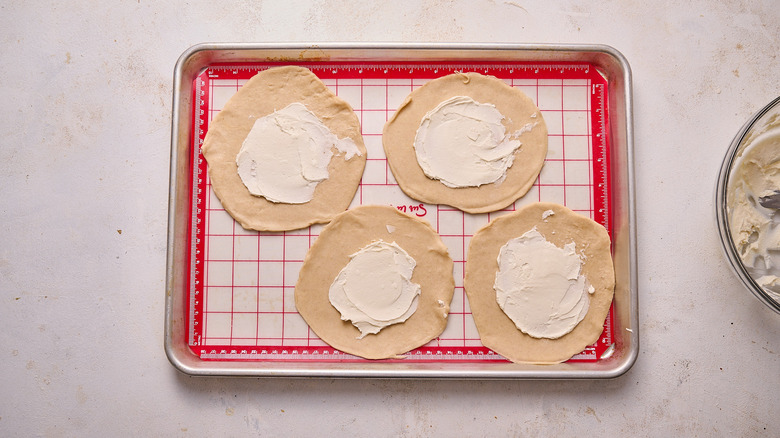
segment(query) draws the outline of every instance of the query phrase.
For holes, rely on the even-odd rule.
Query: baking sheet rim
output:
[[[190,47],[180,57],[175,66],[173,93],[168,234],[168,250],[166,264],[166,296],[164,345],[167,357],[174,367],[185,374],[202,376],[307,377],[439,378],[478,379],[550,379],[613,378],[625,374],[637,360],[639,346],[637,289],[636,280],[636,247],[634,192],[631,81],[630,67],[622,54],[610,46],[594,45],[457,44],[439,43],[426,44],[340,43],[259,44],[248,43],[205,43]],[[560,61],[567,61],[565,53],[606,55],[617,65],[618,73],[615,78],[609,80],[610,98],[614,98],[613,81],[622,81],[622,99],[620,108],[610,108],[610,123],[617,109],[623,110],[624,145],[617,145],[613,137],[611,148],[624,146],[626,165],[621,175],[626,183],[627,233],[627,259],[629,275],[627,310],[620,312],[622,317],[628,317],[629,324],[622,336],[628,336],[628,348],[619,352],[622,359],[614,367],[603,369],[592,363],[565,363],[556,365],[496,364],[443,363],[411,364],[354,364],[326,363],[254,362],[202,360],[190,352],[184,335],[178,345],[174,339],[177,322],[175,311],[176,288],[183,290],[175,275],[189,254],[181,254],[180,230],[177,226],[181,215],[177,202],[181,202],[179,147],[182,142],[181,135],[187,136],[185,143],[191,147],[190,132],[180,132],[182,91],[192,93],[192,88],[182,89],[184,70],[198,53],[208,51],[225,54],[246,51],[289,51],[314,49],[323,54],[334,52],[345,56],[354,50],[373,50],[398,52],[429,51],[460,52],[512,51],[538,55],[544,53],[562,54]],[[211,63],[207,62],[192,70],[201,71]],[[524,61],[533,61],[534,57],[530,56]]]

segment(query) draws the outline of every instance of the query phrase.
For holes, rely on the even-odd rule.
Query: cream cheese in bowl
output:
[[[750,291],[771,308],[780,314],[780,209],[776,208],[780,202],[780,98],[777,98],[755,115],[740,131],[732,143],[721,168],[717,186],[716,213],[722,244],[733,269]],[[775,194],[778,198],[775,203],[770,201]]]

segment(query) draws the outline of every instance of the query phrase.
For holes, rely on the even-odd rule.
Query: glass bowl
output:
[[[735,196],[730,192],[731,184],[737,184],[734,172],[741,164],[741,158],[748,147],[755,143],[757,138],[765,139],[767,134],[771,139],[776,135],[780,136],[780,97],[777,97],[748,120],[732,141],[721,166],[716,187],[715,208],[719,234],[723,249],[732,269],[742,282],[754,295],[775,312],[780,313],[780,294],[762,286],[759,282],[760,277],[767,274],[767,269],[762,266],[757,269],[753,266],[746,265],[739,253],[738,246],[734,241],[730,221],[730,216],[732,209],[729,205],[730,196]],[[780,227],[780,210],[778,210],[776,219],[772,219],[772,223]],[[770,273],[780,277],[780,267],[772,269]],[[780,252],[777,257],[780,266]]]

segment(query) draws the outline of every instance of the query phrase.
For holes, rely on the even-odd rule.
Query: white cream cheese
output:
[[[244,141],[236,158],[240,178],[251,194],[263,197],[272,202],[280,203],[299,204],[309,202],[312,198],[317,185],[328,178],[328,165],[333,155],[332,147],[344,154],[346,160],[360,153],[354,141],[348,137],[340,139],[334,134],[310,111],[301,103],[295,102],[282,109],[263,117],[257,119]]]
[[[780,300],[780,233],[778,209],[762,207],[758,199],[774,194],[780,187],[780,128],[775,128],[756,137],[745,147],[733,168],[729,181],[728,192],[729,224],[735,246],[745,266],[756,281],[760,285],[777,300]]]
[[[341,320],[349,321],[361,331],[360,339],[369,334],[375,334],[385,327],[406,321],[417,309],[418,296],[422,293],[419,284],[412,283],[411,279],[416,263],[408,253],[394,242],[390,243],[378,239],[350,256],[350,260],[333,281],[329,289],[329,301],[341,314]]]
[[[455,96],[444,101],[424,116],[416,133],[414,144],[417,160],[427,177],[440,180],[447,187],[474,187],[490,183],[499,183],[505,179],[507,169],[513,164],[514,153],[522,144],[516,137],[534,127],[538,122],[528,124],[513,134],[508,134],[502,122],[504,117],[493,104],[480,103],[467,96]]]
[[[571,242],[560,248],[545,239],[535,227],[519,237],[510,240],[501,248],[498,258],[499,268],[495,278],[494,288],[498,304],[504,312],[522,332],[536,338],[556,339],[572,331],[577,324],[584,318],[589,308],[590,296],[595,290],[581,273],[582,259],[575,251],[575,243]]]

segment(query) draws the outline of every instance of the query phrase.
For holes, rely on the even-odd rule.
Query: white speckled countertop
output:
[[[780,318],[742,288],[721,254],[713,212],[713,193],[717,172],[730,140],[750,115],[780,93],[780,10],[772,1],[602,2],[585,7],[577,2],[477,1],[325,1],[187,2],[178,5],[136,0],[111,3],[76,1],[36,6],[27,2],[0,2],[0,82],[5,102],[0,108],[0,188],[0,436],[200,436],[373,434],[383,436],[471,435],[568,436],[597,431],[607,436],[780,436]],[[176,58],[193,43],[222,41],[271,42],[310,41],[592,43],[611,45],[627,56],[633,75],[641,350],[634,368],[618,379],[603,381],[416,381],[193,378],[180,374],[168,363],[162,346],[172,77]]]

